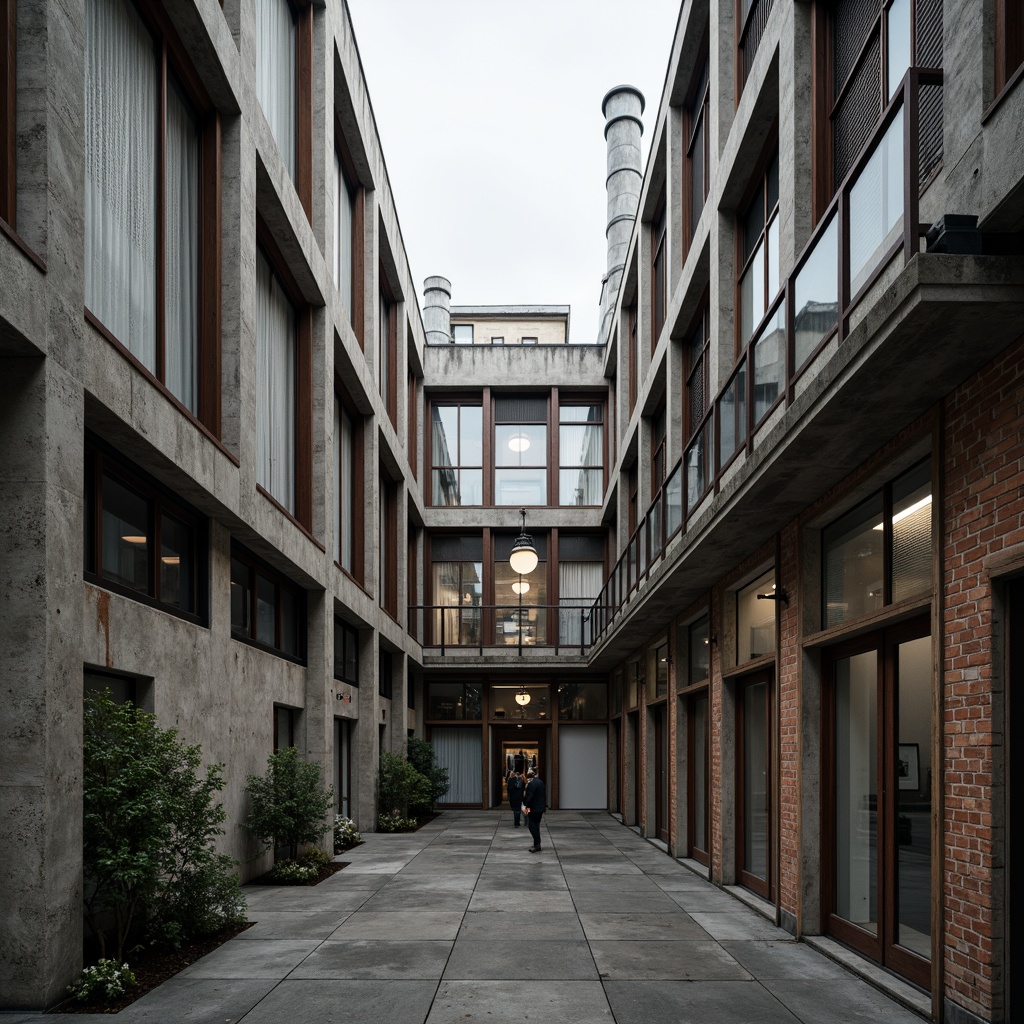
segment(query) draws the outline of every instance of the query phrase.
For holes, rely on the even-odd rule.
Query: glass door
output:
[[[759,673],[738,684],[737,701],[738,728],[737,733],[737,867],[739,882],[766,899],[771,899],[771,813],[771,724],[772,676]]]
[[[709,789],[708,696],[706,692],[689,698],[688,707],[688,816],[688,846],[691,856],[706,866],[710,865],[709,806]]]
[[[921,621],[864,637],[835,650],[829,657],[829,725],[823,752],[826,760],[826,886],[832,906],[827,928],[837,938],[923,987],[929,987],[931,947],[932,804],[930,762],[932,719],[932,653],[927,621]]]
[[[662,704],[654,709],[654,761],[655,799],[655,834],[658,839],[669,842],[669,797],[667,711],[666,706]]]

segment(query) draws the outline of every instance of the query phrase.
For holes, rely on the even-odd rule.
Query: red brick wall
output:
[[[1002,740],[993,730],[993,595],[983,560],[1010,547],[1024,545],[1024,338],[947,398],[945,423],[944,566],[944,826],[943,870],[945,910],[945,991],[956,1002],[988,1018],[999,999],[996,982],[1000,968],[993,961],[992,748]]]
[[[794,522],[780,533],[779,585],[789,596],[789,604],[779,604],[780,630],[778,667],[779,675],[779,848],[780,852],[779,881],[780,907],[795,916],[799,916],[800,894],[800,775],[799,701],[800,629],[799,526]]]

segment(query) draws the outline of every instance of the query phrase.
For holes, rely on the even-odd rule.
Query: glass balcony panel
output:
[[[665,508],[666,524],[665,531],[666,537],[672,536],[681,525],[683,512],[682,505],[682,482],[683,478],[682,467],[678,466],[669,478],[665,486]]]
[[[755,426],[760,424],[785,388],[786,336],[786,305],[781,301],[775,314],[768,322],[753,347],[754,355],[754,379]]]
[[[746,366],[744,362],[737,370],[718,400],[720,427],[719,466],[724,466],[746,440]]]
[[[837,218],[833,216],[828,226],[820,235],[811,254],[806,259],[795,280],[794,289],[794,363],[796,372],[800,369],[825,337],[836,328],[838,317],[838,236]]]

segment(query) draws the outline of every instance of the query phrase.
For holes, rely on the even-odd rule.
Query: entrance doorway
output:
[[[828,930],[837,938],[925,989],[930,987],[931,931],[931,816],[932,649],[928,620],[922,620],[868,635],[830,652],[825,762],[828,774],[823,789],[827,824],[823,857],[829,902]]]
[[[771,783],[772,747],[772,702],[773,678],[770,673],[759,673],[739,682],[737,693],[737,870],[740,883],[766,899],[772,899],[772,809],[771,795],[774,788]]]
[[[512,770],[523,774],[532,769],[544,779],[550,794],[551,780],[547,778],[548,767],[547,750],[547,731],[541,728],[511,727],[494,728],[492,740],[492,806],[500,806],[507,802],[507,779]]]
[[[653,720],[654,746],[655,833],[657,838],[665,842],[669,841],[669,789],[668,766],[668,737],[666,704],[655,707]]]

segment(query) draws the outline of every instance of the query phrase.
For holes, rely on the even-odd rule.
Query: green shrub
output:
[[[437,801],[450,790],[449,770],[438,765],[433,747],[429,742],[415,738],[409,738],[407,744],[408,761],[429,783],[429,799],[422,803],[411,804],[411,812],[417,814],[432,814]]]
[[[113,921],[112,937],[117,960],[121,962],[129,935],[141,931],[150,940],[176,945],[195,936],[217,931],[229,923],[244,920],[245,904],[231,858],[215,850],[216,837],[223,834],[224,809],[212,799],[223,787],[222,764],[210,765],[200,777],[201,748],[181,743],[175,730],[158,728],[155,717],[128,704],[116,704],[107,693],[88,693],[84,705],[83,828],[86,917],[98,942],[101,958],[106,954],[106,922]]]
[[[378,831],[394,833],[397,832],[407,832],[414,831],[417,827],[418,823],[415,818],[406,817],[396,813],[397,814],[382,814],[378,816]]]
[[[318,761],[302,762],[295,747],[288,747],[271,754],[268,760],[268,770],[264,777],[248,775],[246,790],[251,800],[251,810],[243,825],[261,844],[264,851],[279,846],[289,847],[293,860],[300,845],[318,844],[332,827],[326,816],[333,802],[333,789],[322,785],[322,768]]]
[[[325,851],[318,847],[314,847],[306,850],[299,858],[299,863],[307,867],[313,867],[320,871],[330,863],[331,859]]]
[[[305,865],[291,859],[287,859],[276,863],[269,874],[272,881],[281,885],[305,885],[315,880],[321,871],[317,866]]]
[[[336,855],[362,842],[361,836],[351,818],[340,815],[336,815],[334,823],[334,851]]]
[[[67,989],[74,999],[80,1002],[86,1002],[94,1000],[112,1001],[118,999],[138,983],[128,964],[111,959],[100,959],[95,966],[85,968],[77,981]]]
[[[378,779],[378,817],[386,815],[407,817],[410,805],[418,805],[428,803],[430,798],[430,781],[422,775],[405,759],[393,753],[386,752],[381,755]]]

